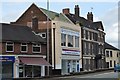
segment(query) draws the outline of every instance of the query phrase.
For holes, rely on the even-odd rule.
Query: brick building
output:
[[[45,76],[45,66],[50,66],[50,64],[45,60],[46,58],[46,40],[45,40],[39,36],[34,34],[30,28],[26,26],[14,25],[2,23],[0,25],[1,33],[2,37],[0,39],[0,45],[2,49],[2,52],[0,54],[0,61],[2,64],[2,78],[10,78],[27,77],[38,77]]]
[[[105,68],[105,60],[104,49],[105,35],[104,28],[101,21],[94,22],[93,20],[93,16],[92,12],[88,12],[87,17],[87,18],[86,20],[83,16],[82,18],[80,14],[80,9],[78,5],[75,5],[75,9],[74,7],[75,12],[74,14],[70,13],[70,12],[69,8],[63,9],[63,12],[75,25],[78,24],[81,26],[81,30],[82,42],[82,53],[83,63],[82,61],[83,65],[82,63],[83,66],[82,67],[84,71],[87,70],[87,71],[92,70],[98,69]]]
[[[58,13],[51,11],[49,11],[45,9],[37,7],[35,4],[32,4],[16,21],[17,22],[13,22],[10,24],[26,25],[30,27],[34,30],[35,34],[40,35],[46,39],[47,39],[47,26],[49,29],[49,61],[51,65],[52,63],[52,67],[50,67],[50,74],[67,74],[71,72],[79,72],[82,67],[82,62],[81,55],[82,57],[81,50],[81,38],[80,33],[81,35],[81,30],[80,26],[74,25],[74,23],[70,20],[63,14],[62,13]],[[34,27],[30,24],[35,23],[32,21],[33,17],[36,17],[36,20],[34,21],[37,21],[36,25],[38,26]],[[47,16],[48,18],[49,21],[47,21]]]

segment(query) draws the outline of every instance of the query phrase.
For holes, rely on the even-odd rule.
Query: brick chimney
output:
[[[93,22],[93,16],[92,12],[88,12],[87,17],[87,19],[92,22]]]
[[[62,10],[63,14],[69,14],[70,13],[70,9],[68,8],[66,8]]]
[[[79,5],[75,5],[74,11],[75,9],[75,14],[78,18],[79,14]]]
[[[38,31],[38,19],[35,15],[32,19],[32,30],[34,31]]]

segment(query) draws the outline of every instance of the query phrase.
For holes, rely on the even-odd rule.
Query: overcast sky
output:
[[[94,15],[94,21],[102,21],[103,23],[106,35],[106,42],[110,43],[111,44],[116,47],[118,47],[118,1],[120,0],[97,0],[95,3],[95,0],[59,0],[61,1],[53,0],[49,0],[50,2],[50,4],[49,9],[56,12],[61,13],[63,8],[70,8],[70,12],[73,13],[74,13],[74,7],[75,5],[79,5],[80,9],[80,16],[82,16],[86,18],[87,13],[91,11],[92,11],[93,13]],[[28,8],[33,2],[39,7],[45,8],[45,10],[47,5],[46,2],[48,0],[21,0],[17,1],[13,0],[6,0],[8,1],[1,0],[0,5],[1,5],[0,8],[0,14],[3,16],[0,16],[0,22],[3,23],[7,23],[16,21],[21,15],[24,11],[28,9]],[[93,7],[93,9],[91,10],[91,7]]]

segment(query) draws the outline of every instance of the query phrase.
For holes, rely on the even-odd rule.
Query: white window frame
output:
[[[42,38],[46,38],[46,33],[42,33],[41,32],[41,36]],[[45,37],[42,36],[44,34],[45,34]]]
[[[14,52],[14,43],[12,42],[6,42],[6,52]],[[12,45],[13,46],[13,50],[12,51],[8,51],[7,49],[7,45]],[[8,44],[8,43],[12,43],[13,44]]]
[[[32,44],[32,52],[35,53],[41,53],[41,44]],[[38,52],[33,51],[33,47],[38,47],[40,48],[40,51]],[[35,46],[35,45],[36,45],[37,46]]]
[[[21,52],[28,52],[28,47],[27,43],[21,43],[21,47],[20,48]],[[22,46],[26,46],[26,51],[22,51]],[[22,45],[25,44],[27,45]]]
[[[75,36],[75,47],[79,48],[80,44],[79,46],[80,41],[78,36]],[[76,46],[76,37],[78,40],[78,46]]]

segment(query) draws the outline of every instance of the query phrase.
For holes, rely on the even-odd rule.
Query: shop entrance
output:
[[[79,61],[77,60],[62,60],[62,74],[69,74],[71,72],[79,72]]]

